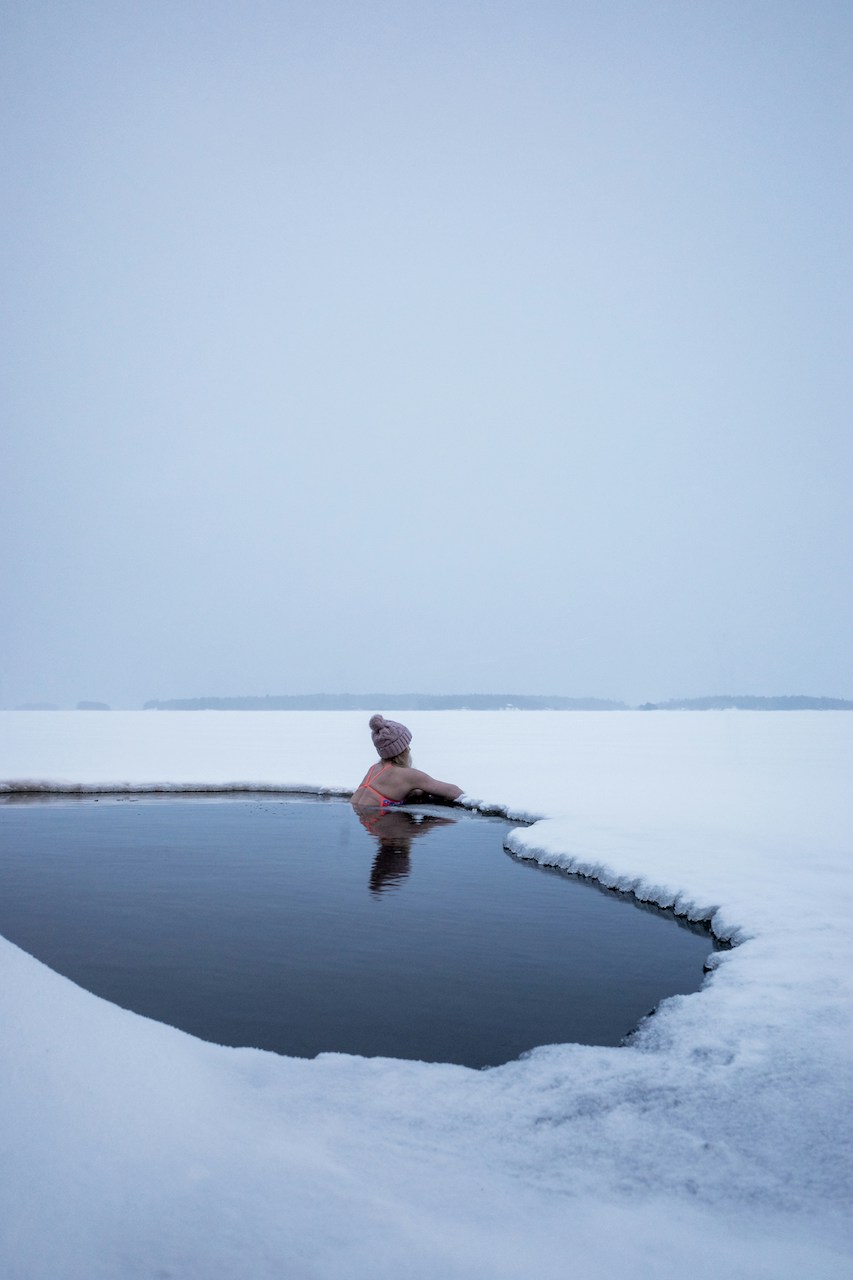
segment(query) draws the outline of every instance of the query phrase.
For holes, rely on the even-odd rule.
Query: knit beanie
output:
[[[411,742],[412,736],[410,731],[401,723],[386,719],[379,713],[370,718],[369,725],[372,735],[373,744],[380,758],[388,759],[400,754],[406,750]]]

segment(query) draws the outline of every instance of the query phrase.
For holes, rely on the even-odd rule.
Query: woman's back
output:
[[[421,771],[410,766],[406,767],[389,761],[380,761],[373,765],[352,797],[352,804],[361,807],[385,807],[401,803],[408,797],[419,797],[425,794],[448,800],[457,799],[462,793],[461,789],[453,784],[442,782]]]

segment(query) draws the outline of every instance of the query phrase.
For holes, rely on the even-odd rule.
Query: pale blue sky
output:
[[[0,703],[102,699],[120,707],[176,696],[375,690],[548,692],[642,700],[720,692],[853,694],[851,574],[851,5],[825,2],[543,3],[117,3],[2,3],[3,476]]]

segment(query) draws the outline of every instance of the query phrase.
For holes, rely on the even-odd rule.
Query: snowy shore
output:
[[[853,1201],[853,976],[850,924],[853,894],[853,715],[827,712],[584,713],[510,712],[411,712],[416,763],[465,787],[468,802],[539,820],[512,837],[516,852],[567,867],[711,923],[717,935],[734,940],[699,994],[667,1001],[627,1048],[552,1046],[493,1071],[329,1054],[311,1061],[210,1045],[102,1002],[0,939],[0,1151],[0,1273],[9,1280],[116,1280],[120,1277],[374,1279],[610,1277],[847,1277],[853,1261],[849,1206]],[[363,712],[0,713],[0,795],[17,790],[264,786],[344,791],[354,786],[371,756]]]

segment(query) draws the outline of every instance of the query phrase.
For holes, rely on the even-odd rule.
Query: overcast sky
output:
[[[853,696],[851,554],[851,84],[853,8],[846,0],[680,0],[337,1],[103,0],[5,0],[2,15],[2,509],[0,705],[97,699],[128,707],[150,698],[327,691],[528,692],[643,700],[721,692]]]

